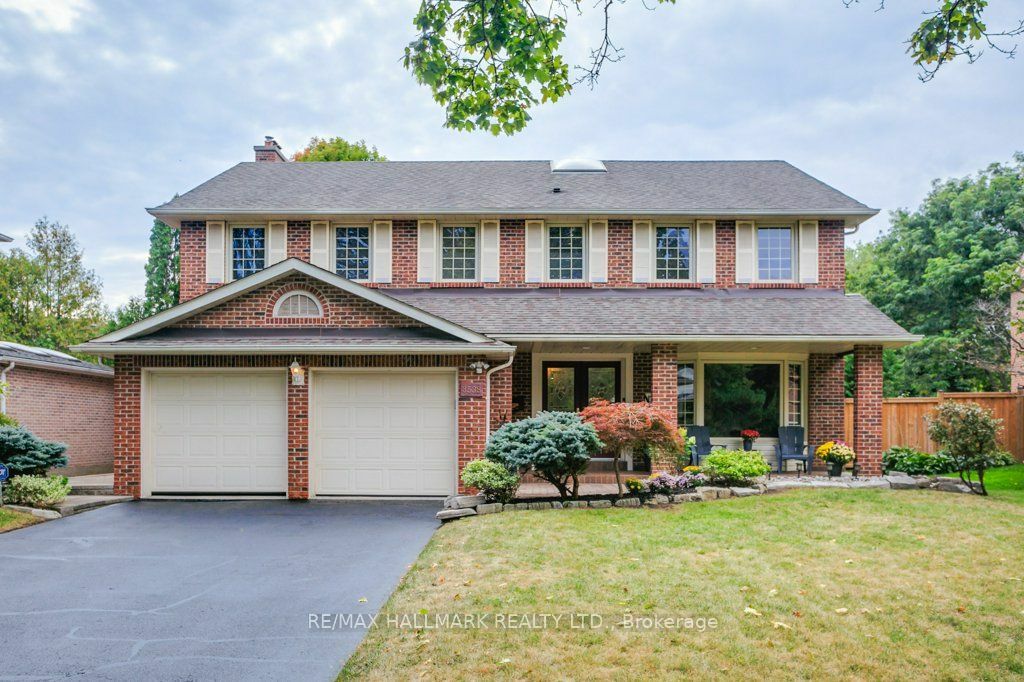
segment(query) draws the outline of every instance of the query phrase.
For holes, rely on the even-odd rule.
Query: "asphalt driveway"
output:
[[[371,614],[377,612],[435,530],[438,501],[323,502],[291,503],[284,501],[147,501],[121,504],[0,535],[0,680],[82,677],[103,680],[331,680],[366,632],[362,629],[311,629],[310,614]]]

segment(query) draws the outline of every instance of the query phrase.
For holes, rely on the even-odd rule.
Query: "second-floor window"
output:
[[[687,226],[657,226],[656,231],[655,256],[655,275],[657,280],[689,280],[691,271],[691,229]]]
[[[757,227],[757,278],[762,281],[791,281],[794,276],[794,249],[793,228],[784,226]]]
[[[264,227],[256,226],[232,226],[231,233],[231,270],[233,279],[238,280],[261,270],[266,266],[266,235]]]
[[[550,226],[548,230],[548,279],[553,280],[584,280],[584,239],[582,226]]]
[[[335,273],[350,280],[370,280],[370,230],[368,226],[337,226],[335,234]]]
[[[475,280],[477,276],[477,228],[473,226],[444,226],[441,232],[441,278],[445,280]]]

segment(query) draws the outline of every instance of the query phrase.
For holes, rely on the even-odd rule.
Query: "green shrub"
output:
[[[934,414],[928,418],[928,435],[942,447],[945,454],[951,458],[962,481],[974,492],[981,495],[987,495],[984,483],[984,474],[999,458],[1000,449],[996,439],[1003,420],[995,418],[991,412],[972,402],[943,402],[935,410]],[[977,475],[977,481],[972,480],[972,475]]]
[[[956,471],[956,466],[952,459],[942,452],[933,454],[920,451],[913,448],[902,446],[894,446],[885,451],[883,455],[883,471],[898,471],[913,475],[934,475]]]
[[[484,459],[470,461],[464,468],[461,475],[461,479],[464,485],[477,489],[486,497],[488,501],[506,503],[510,502],[514,499],[520,483],[520,475],[516,472],[511,472],[502,465],[496,462]]]
[[[578,497],[578,475],[585,471],[591,457],[601,451],[603,446],[594,427],[590,424],[584,423],[578,414],[559,412],[542,412],[533,417],[505,424],[493,433],[485,449],[485,457],[503,466],[508,470],[522,473],[531,469],[539,477],[555,486],[562,498]],[[570,491],[569,480],[573,484]]]
[[[29,475],[44,476],[49,468],[66,466],[68,460],[64,454],[67,448],[65,444],[41,440],[29,431],[21,427],[0,426],[0,461],[8,466],[12,475]]]
[[[993,468],[1013,465],[1018,463],[1011,453],[1004,451],[998,451],[992,455],[989,466]]]
[[[53,506],[63,501],[70,492],[71,486],[66,476],[50,476],[46,477],[22,475],[12,478],[3,484],[3,495],[5,503],[15,504],[41,508]]]
[[[18,421],[6,414],[0,413],[0,427],[18,427],[19,425]]]
[[[752,479],[769,474],[770,467],[758,451],[728,450],[718,450],[713,452],[704,459],[701,470],[713,483],[728,485],[743,485],[749,483]]]

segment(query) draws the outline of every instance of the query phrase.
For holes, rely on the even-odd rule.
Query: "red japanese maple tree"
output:
[[[583,420],[592,424],[598,432],[599,437],[609,450],[614,460],[614,466],[619,495],[623,493],[619,470],[619,460],[624,449],[629,448],[635,452],[645,447],[653,447],[674,451],[684,447],[675,423],[649,402],[615,403],[600,399],[594,399],[580,414]]]

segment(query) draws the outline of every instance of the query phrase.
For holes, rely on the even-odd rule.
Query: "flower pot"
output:
[[[841,477],[845,466],[845,462],[828,462],[828,473],[829,477]]]
[[[742,447],[744,451],[751,451],[753,448],[753,444],[755,442],[751,439],[743,439]]]

